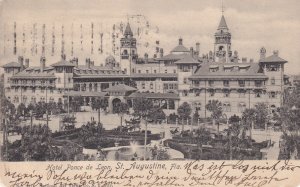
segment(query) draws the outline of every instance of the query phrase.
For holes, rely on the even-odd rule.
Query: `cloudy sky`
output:
[[[46,23],[57,22],[104,22],[108,22],[121,19],[126,21],[126,15],[132,15],[141,14],[145,15],[152,25],[159,27],[161,44],[164,48],[166,53],[176,46],[178,38],[182,37],[184,41],[184,45],[188,47],[194,46],[196,42],[201,42],[201,53],[207,53],[213,49],[214,37],[215,32],[221,17],[221,0],[163,0],[115,0],[111,1],[97,0],[6,0],[2,1],[1,18],[1,24],[15,21],[19,23],[34,22]],[[259,50],[263,45],[267,50],[267,54],[271,55],[273,50],[279,50],[279,55],[283,58],[289,61],[285,72],[294,74],[300,72],[300,0],[224,0],[225,12],[224,14],[229,28],[232,35],[232,49],[238,51],[240,57],[253,58],[258,61],[259,54]],[[4,63],[2,59],[0,63]]]

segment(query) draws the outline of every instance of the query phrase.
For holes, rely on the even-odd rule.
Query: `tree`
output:
[[[206,105],[206,109],[211,112],[211,117],[213,121],[213,125],[215,125],[217,120],[218,123],[218,134],[219,132],[219,122],[218,122],[219,120],[222,116],[223,111],[222,110],[222,103],[217,100],[209,100],[208,104]]]
[[[146,148],[147,141],[147,121],[150,117],[152,115],[153,109],[153,102],[150,100],[146,98],[138,98],[133,100],[133,108],[134,112],[133,114],[138,117],[143,119],[145,122],[145,134],[144,151],[144,161],[146,157],[147,147]]]
[[[255,107],[256,112],[255,119],[255,124],[258,125],[259,128],[265,128],[268,121],[268,115],[269,117],[268,109],[267,105],[264,103],[258,103]]]
[[[254,126],[254,124],[253,124],[256,118],[256,113],[255,109],[251,108],[249,109],[245,109],[245,110],[242,115],[242,122],[246,129],[250,131],[250,137],[252,140],[252,129]]]
[[[128,113],[129,108],[128,104],[123,102],[120,102],[116,104],[115,111],[120,117],[120,123],[121,127],[120,130],[122,130],[122,119],[124,115],[124,114]]]
[[[162,108],[161,108],[157,106],[155,107],[153,107],[150,112],[152,115],[150,117],[151,121],[152,119],[154,123],[156,123],[161,122],[161,121],[166,119],[166,116]]]
[[[177,111],[178,115],[182,120],[186,120],[189,119],[190,116],[192,111],[191,106],[186,102],[182,103],[178,108]],[[184,129],[184,122],[182,122],[182,132]]]
[[[93,99],[92,106],[93,111],[94,109],[98,110],[98,121],[100,124],[100,111],[101,109],[106,110],[107,106],[108,108],[108,103],[107,99],[101,98],[96,98],[98,99],[94,100]]]

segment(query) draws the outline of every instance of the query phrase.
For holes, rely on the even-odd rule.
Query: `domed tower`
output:
[[[124,37],[120,39],[121,44],[120,49],[120,65],[121,69],[126,73],[124,74],[130,74],[132,70],[131,69],[131,63],[137,59],[137,55],[136,40],[137,39],[133,38],[133,33],[131,29],[130,24],[128,23],[124,32]]]
[[[222,15],[217,31],[215,34],[215,42],[214,49],[215,61],[218,62],[230,62],[230,57],[232,56],[231,45],[231,33],[230,33],[226,23],[224,15]]]

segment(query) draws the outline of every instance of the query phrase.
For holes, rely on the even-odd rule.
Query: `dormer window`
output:
[[[216,72],[220,69],[217,67],[212,67],[214,68],[210,68],[209,71],[212,72]]]

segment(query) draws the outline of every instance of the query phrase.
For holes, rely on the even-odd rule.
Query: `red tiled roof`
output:
[[[104,97],[108,95],[107,92],[98,92],[82,91],[72,91],[65,93],[64,96],[82,96],[97,97]]]
[[[240,79],[238,78],[247,79],[265,79],[268,77],[262,73],[259,72],[259,68],[260,68],[258,63],[208,63],[202,63],[200,68],[198,69],[196,73],[189,77],[192,79],[220,79],[227,78]],[[244,68],[248,66],[249,68],[245,71],[244,72],[240,71],[235,71],[225,72],[224,70],[224,66],[230,66],[228,65],[237,66],[244,67]],[[211,72],[209,68],[219,68],[219,70],[215,72]]]
[[[2,66],[4,68],[12,67],[21,68],[21,64],[17,62],[12,62],[8,63]]]
[[[186,47],[182,45],[179,45],[175,47],[171,52],[190,52]]]
[[[65,66],[70,67],[75,67],[75,65],[74,64],[70,62],[65,60],[62,60],[58,62],[51,65],[53,67],[60,67],[64,66],[65,68]]]
[[[104,91],[108,92],[115,91],[136,91],[137,89],[133,87],[128,86],[123,84],[117,84],[119,85],[115,85],[104,90]]]
[[[179,96],[177,94],[171,93],[153,93],[147,92],[149,93],[145,92],[143,93],[135,92],[128,96],[130,98],[149,98],[153,99],[157,98],[157,99],[161,98],[172,99],[179,99]]]
[[[271,62],[281,62],[285,63],[288,62],[277,55],[274,54],[270,56],[265,58],[260,59],[259,62],[268,62],[266,63]]]
[[[178,64],[199,64],[199,62],[190,55],[185,55],[183,58],[173,63]]]
[[[136,78],[143,77],[147,78],[152,77],[156,78],[159,77],[177,77],[177,74],[175,73],[147,73],[149,74],[145,73],[141,73],[139,74],[132,74],[131,77]]]
[[[218,28],[218,30],[225,29],[227,29],[228,31],[228,29],[224,15],[222,15]]]

